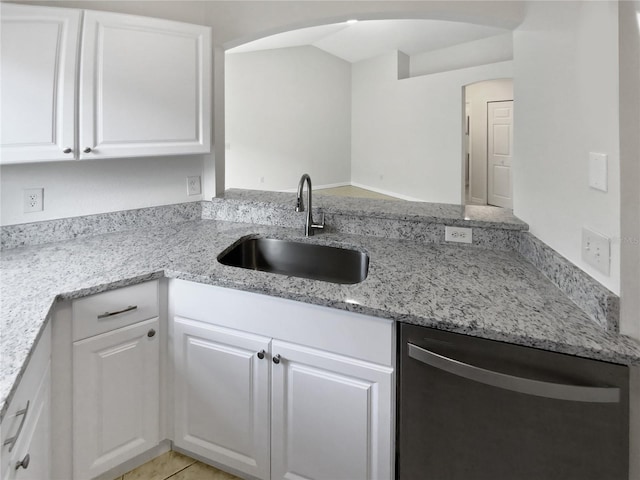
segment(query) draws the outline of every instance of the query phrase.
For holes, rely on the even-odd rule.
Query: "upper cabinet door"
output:
[[[4,164],[74,159],[74,146],[75,90],[77,54],[81,16],[81,10],[26,6],[2,3],[0,7],[1,18],[0,85],[1,96],[0,123],[0,161]]]
[[[96,159],[112,157],[205,153],[210,151],[211,83],[211,31],[208,27],[128,15],[91,11],[86,11],[84,19],[80,83],[80,117],[79,154],[81,159]]]

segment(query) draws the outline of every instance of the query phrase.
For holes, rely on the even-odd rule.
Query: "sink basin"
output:
[[[369,257],[365,253],[351,249],[268,238],[246,238],[229,250],[218,256],[218,261],[225,265],[317,280],[341,284],[353,284],[362,282],[368,275]]]

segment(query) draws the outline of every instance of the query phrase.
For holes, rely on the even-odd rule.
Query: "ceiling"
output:
[[[403,20],[368,20],[350,24],[344,22],[340,23],[306,28],[285,32],[253,41],[228,50],[227,53],[238,53],[310,45],[314,46],[351,63],[377,56],[388,51],[399,50],[410,56],[444,48],[509,32],[511,30],[466,23],[437,20],[405,19]]]

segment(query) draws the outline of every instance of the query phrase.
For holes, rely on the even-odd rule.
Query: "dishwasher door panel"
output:
[[[628,367],[621,366],[420,327],[402,324],[400,339],[399,413],[398,418],[398,480],[628,480]],[[422,351],[433,352],[436,356],[424,356]],[[432,357],[437,366],[428,365]]]

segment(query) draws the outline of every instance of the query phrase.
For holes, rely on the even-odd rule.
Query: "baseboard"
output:
[[[181,448],[174,445],[172,450],[190,457],[200,462],[214,467],[225,472],[246,480],[259,480],[258,478],[239,471],[228,466],[214,462],[202,456]]]
[[[356,182],[351,182],[351,186],[368,190],[385,195],[403,200],[409,201],[420,202],[425,202],[425,200],[401,194],[395,192],[374,187]]]
[[[346,186],[350,186],[353,185],[349,182],[339,182],[337,183],[326,184],[316,185],[312,185],[312,187],[314,191],[318,190],[334,188],[342,187]],[[281,190],[279,191],[286,193],[293,193],[297,192],[297,188],[292,188],[294,189],[289,189]]]
[[[156,446],[139,455],[96,477],[92,480],[112,480],[134,469],[167,452],[172,450],[172,442],[166,438]]]

